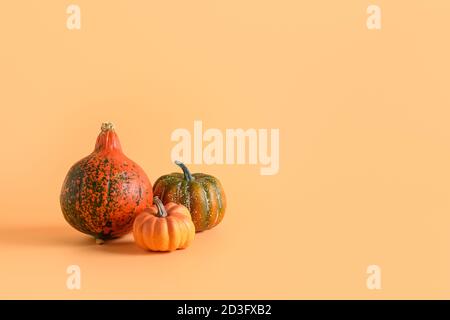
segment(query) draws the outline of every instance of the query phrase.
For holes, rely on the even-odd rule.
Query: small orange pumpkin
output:
[[[184,249],[193,241],[195,234],[195,227],[192,221],[189,210],[185,206],[170,202],[164,206],[159,197],[153,197],[154,204],[137,216],[134,222],[133,229],[134,238],[137,245],[145,249],[153,251],[172,251],[178,249]]]

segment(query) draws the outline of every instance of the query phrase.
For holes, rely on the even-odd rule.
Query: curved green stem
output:
[[[184,176],[187,181],[191,181],[195,179],[194,178],[185,164],[180,161],[176,160],[175,163],[177,165],[183,170]]]
[[[157,216],[160,217],[167,217],[167,211],[166,211],[164,206],[162,202],[159,198],[160,197],[155,196],[153,199],[154,202],[158,209]]]

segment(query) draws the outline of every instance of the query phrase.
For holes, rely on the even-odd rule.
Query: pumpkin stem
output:
[[[114,130],[114,124],[110,122],[104,122],[106,123],[102,123],[101,127],[101,131],[104,132],[111,130]]]
[[[186,181],[190,181],[194,180],[194,178],[185,164],[180,161],[176,160],[175,163],[177,165],[183,170],[184,176]]]
[[[119,139],[114,129],[114,125],[110,122],[105,122],[107,123],[102,123],[101,127],[101,131],[97,138],[95,149],[96,152],[103,152],[120,151],[121,153],[121,148]]]
[[[167,211],[166,211],[164,206],[162,202],[159,198],[160,197],[155,196],[153,199],[153,201],[157,207],[158,209],[157,216],[159,217],[163,217],[163,218],[167,217]]]

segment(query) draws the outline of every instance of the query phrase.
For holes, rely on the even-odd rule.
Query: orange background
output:
[[[0,298],[450,298],[450,90],[449,1],[375,1],[382,8],[382,30],[376,31],[366,29],[366,9],[370,1],[142,1],[75,1],[81,8],[81,31],[66,29],[66,1],[8,1],[0,5],[0,75],[1,145]],[[199,234],[190,248],[168,254],[151,254],[136,248],[130,236],[98,247],[90,238],[72,229],[64,220],[59,207],[59,191],[70,165],[92,151],[102,121],[114,121],[125,153],[144,168],[153,182],[161,175],[176,170],[170,159],[170,133],[177,128],[192,128],[194,120],[202,120],[205,128],[280,128],[280,170],[277,176],[259,176],[259,165],[191,165],[192,170],[210,173],[220,178],[227,193],[229,205],[224,221],[212,230]],[[382,291],[366,289],[366,267],[372,263],[382,267]],[[66,289],[66,267],[72,263],[81,266],[81,291]]]

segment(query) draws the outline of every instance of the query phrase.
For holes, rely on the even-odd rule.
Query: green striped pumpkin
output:
[[[197,232],[210,229],[220,223],[223,218],[226,207],[226,199],[224,191],[219,180],[213,176],[201,173],[197,173],[191,174],[187,167],[179,161],[175,161],[175,164],[179,166],[183,171],[183,173],[173,173],[162,176],[155,182],[153,189],[154,195],[159,197],[164,203],[173,202],[186,206],[189,210]]]

